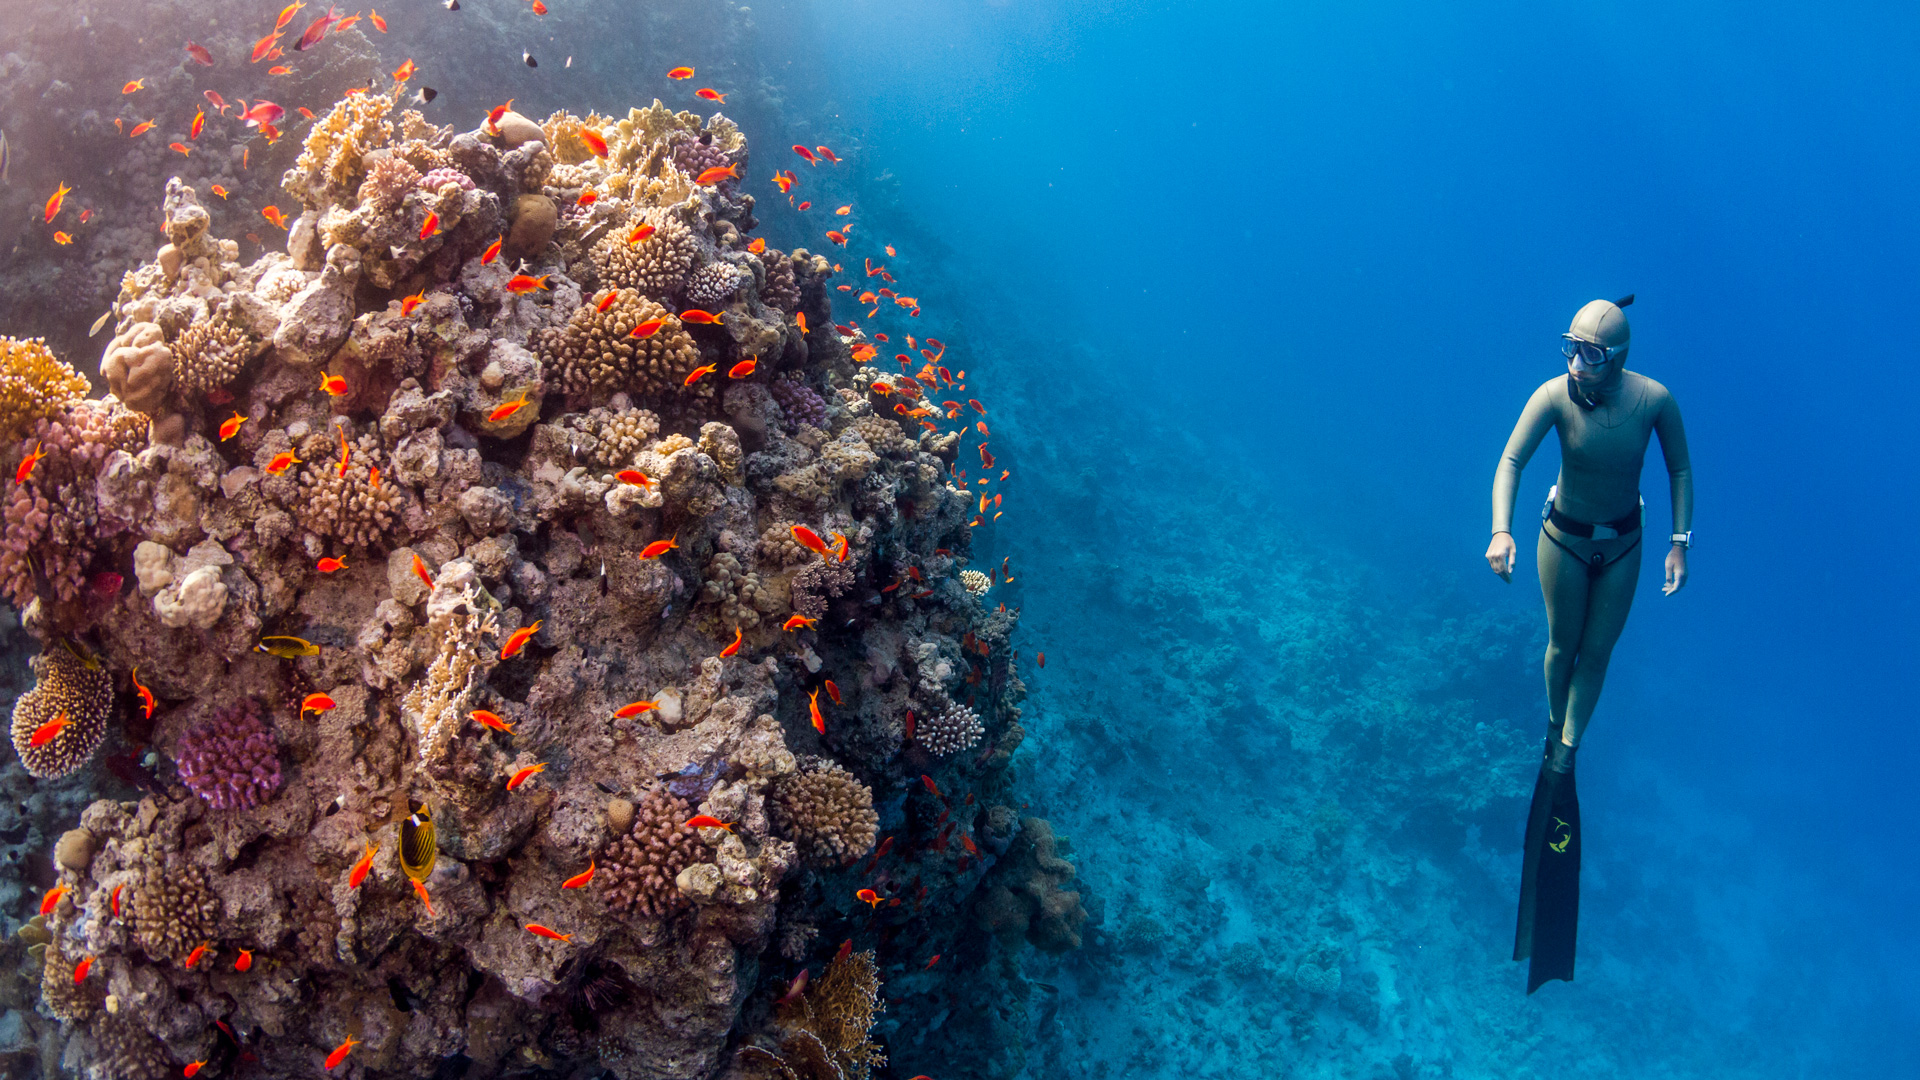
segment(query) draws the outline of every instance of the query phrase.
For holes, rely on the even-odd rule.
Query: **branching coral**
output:
[[[975,597],[983,596],[989,591],[991,583],[988,575],[975,570],[968,569],[961,572],[959,578],[961,584],[969,594]]]
[[[743,1058],[772,1065],[785,1080],[868,1080],[874,1069],[886,1064],[886,1056],[871,1035],[876,1018],[883,1010],[878,969],[871,950],[844,955],[830,962],[821,978],[812,984],[797,1002],[783,1007],[780,1021],[783,1029],[777,1053],[757,1046],[743,1047]]]
[[[55,1018],[71,1021],[86,1021],[97,1011],[102,999],[101,985],[104,980],[96,976],[76,983],[74,975],[78,960],[65,954],[58,939],[48,945],[43,956],[41,999]]]
[[[710,396],[712,380],[704,380],[691,391],[684,386],[685,378],[699,363],[699,353],[678,319],[659,304],[625,288],[603,312],[597,308],[605,293],[597,294],[593,304],[583,304],[569,319],[565,328],[550,328],[540,332],[537,353],[567,393],[607,395],[624,390],[653,397],[674,393]],[[647,338],[636,338],[631,335],[640,324],[657,320],[665,323]]]
[[[819,619],[825,616],[831,600],[845,594],[854,585],[854,575],[847,565],[834,561],[821,560],[805,567],[795,575],[791,583],[791,606],[795,612],[809,619]]]
[[[421,762],[436,762],[445,754],[448,744],[466,718],[469,699],[484,671],[477,658],[483,636],[492,637],[499,635],[498,621],[490,610],[483,614],[474,603],[476,592],[470,589],[460,602],[465,611],[452,613],[441,636],[438,652],[423,678],[408,691],[402,702],[402,715],[413,729]]]
[[[589,251],[590,257],[599,274],[603,288],[631,289],[649,297],[663,300],[681,288],[694,264],[699,249],[690,229],[676,216],[665,210],[649,210],[615,227]],[[629,242],[629,236],[642,224],[654,226],[654,233],[637,242]]]
[[[260,718],[258,704],[249,698],[237,704],[216,709],[211,716],[181,736],[175,755],[175,763],[182,783],[212,807],[220,810],[253,808],[268,799],[281,783],[280,760],[273,735]]]
[[[162,1044],[131,1018],[109,1015],[97,1026],[94,1074],[121,1080],[171,1080],[182,1071],[170,1061]]]
[[[73,773],[89,760],[105,738],[112,702],[111,678],[102,666],[85,663],[62,644],[39,654],[32,662],[37,678],[35,688],[17,698],[12,715],[11,734],[14,747],[28,772],[45,780]],[[36,731],[63,716],[68,722],[49,740],[36,747],[30,744]]]
[[[711,310],[719,310],[730,302],[742,283],[739,273],[732,265],[722,262],[713,262],[701,267],[689,276],[685,288],[685,297],[689,306]]]
[[[769,250],[762,256],[766,270],[765,282],[761,290],[761,300],[768,306],[790,315],[799,308],[801,296],[793,261],[783,253]]]
[[[824,400],[810,387],[796,380],[783,378],[772,383],[770,387],[773,398],[778,402],[787,421],[796,428],[803,424],[823,429],[827,427],[827,410]]]
[[[18,444],[21,459],[37,447],[47,455],[36,463],[27,481],[15,485],[6,504],[4,538],[0,538],[0,587],[15,607],[24,609],[39,594],[35,584],[42,574],[55,599],[69,602],[80,595],[95,547],[119,530],[119,523],[101,522],[96,497],[96,480],[100,467],[114,450],[136,451],[144,444],[145,419],[107,402],[80,401],[69,404],[58,417],[36,420],[31,437]]]
[[[343,98],[331,110],[314,122],[294,169],[288,172],[284,187],[310,207],[319,207],[328,202],[346,202],[353,196],[366,171],[363,162],[369,151],[386,146],[393,136],[393,123],[389,118],[398,89],[385,95],[361,94]]]
[[[651,442],[659,430],[659,419],[653,412],[639,409],[612,410],[604,408],[595,408],[584,414],[569,414],[562,423],[569,433],[569,440],[579,460],[592,462],[602,469],[617,470],[631,467],[637,454]]]
[[[770,817],[779,834],[794,841],[802,855],[818,865],[832,865],[865,855],[874,845],[878,827],[878,816],[873,807],[872,791],[836,762],[813,760],[804,769],[786,777],[776,785],[769,800]]]
[[[0,336],[0,442],[16,440],[38,419],[55,416],[65,405],[87,394],[89,387],[87,380],[72,367],[57,358],[40,339],[20,339]]]
[[[243,372],[259,343],[244,330],[224,317],[192,323],[171,346],[175,371],[174,384],[185,393],[196,395],[224,387]]]
[[[690,903],[677,887],[676,880],[684,869],[705,859],[708,849],[695,830],[684,826],[691,814],[688,804],[659,785],[644,793],[634,808],[634,816],[628,832],[615,838],[598,859],[607,904],[617,910],[631,911],[661,919]]]
[[[937,756],[944,756],[968,749],[977,744],[984,733],[983,726],[974,710],[962,704],[949,702],[944,708],[920,721],[917,737],[929,752]]]
[[[374,434],[363,434],[349,443],[352,450],[343,476],[338,455],[338,434],[331,434],[310,436],[303,447],[311,457],[300,466],[297,498],[290,506],[302,527],[316,534],[333,537],[351,547],[389,546],[404,539],[395,535],[394,526],[404,503],[404,492],[393,480],[393,469]],[[385,477],[376,487],[369,467],[379,467]],[[322,459],[323,452],[331,455],[331,460]]]
[[[139,867],[138,877],[130,890],[134,940],[149,957],[183,963],[193,949],[218,937],[222,906],[211,888],[206,870],[181,858],[176,851],[146,859]]]

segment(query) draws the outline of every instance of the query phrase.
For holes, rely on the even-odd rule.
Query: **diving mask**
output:
[[[1603,368],[1612,362],[1616,355],[1625,352],[1626,346],[1604,346],[1563,334],[1561,349],[1564,357],[1571,361],[1577,361],[1585,367],[1593,369]]]

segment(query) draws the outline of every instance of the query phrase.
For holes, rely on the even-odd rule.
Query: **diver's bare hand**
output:
[[[1511,534],[1506,532],[1501,532],[1493,534],[1486,556],[1487,562],[1495,573],[1510,583],[1514,564],[1517,553],[1517,546]]]
[[[1665,583],[1663,589],[1664,595],[1672,595],[1680,590],[1685,584],[1688,576],[1687,555],[1685,547],[1674,546],[1669,549],[1665,562]]]

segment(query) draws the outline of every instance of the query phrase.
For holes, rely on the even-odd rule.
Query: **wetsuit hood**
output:
[[[1606,300],[1596,299],[1586,304],[1576,313],[1567,332],[1568,337],[1615,350],[1614,359],[1624,362],[1630,338],[1630,327],[1620,304]]]

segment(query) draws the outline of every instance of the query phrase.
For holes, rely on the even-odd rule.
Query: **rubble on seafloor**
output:
[[[97,800],[68,822],[48,886],[69,887],[7,949],[43,985],[40,1071],[98,1078],[171,1075],[199,1060],[265,1077],[308,1075],[346,1039],[362,1076],[427,1076],[454,1058],[474,1077],[603,1067],[615,1076],[864,1076],[885,1057],[870,1029],[881,1006],[876,948],[969,934],[1071,949],[1085,915],[1044,822],[993,802],[1022,735],[1011,611],[990,608],[968,560],[970,495],[949,481],[958,435],[900,423],[829,309],[830,259],[751,243],[753,199],[686,170],[746,162],[746,139],[731,122],[653,106],[618,116],[503,117],[461,133],[362,94],[319,116],[283,186],[300,204],[284,250],[242,264],[235,240],[215,235],[192,187],[166,186],[167,244],[124,278],[100,368],[112,393],[92,401],[70,367],[34,341],[0,341],[0,467],[24,468],[4,507],[0,586],[39,646],[35,687],[17,702],[11,734],[27,770],[49,778],[86,767],[103,742],[142,797]],[[703,303],[721,320],[685,323],[674,313]]]

